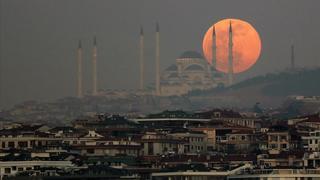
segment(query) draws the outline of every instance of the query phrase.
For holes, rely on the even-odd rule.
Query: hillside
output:
[[[246,88],[250,86],[254,86],[263,85],[261,91],[264,95],[273,96],[278,96],[301,95],[309,96],[314,95],[320,95],[320,82],[319,84],[320,76],[320,69],[315,69],[311,70],[298,70],[294,72],[284,72],[276,74],[268,74],[264,76],[260,76],[243,81],[229,88],[236,89],[241,89]]]
[[[268,74],[248,79],[227,88],[221,87],[208,91],[195,91],[190,93],[189,96],[192,99],[201,99],[205,100],[209,97],[214,99],[215,98],[223,99],[223,104],[217,104],[228,106],[228,105],[239,106],[245,106],[247,107],[252,105],[256,102],[261,102],[268,106],[280,106],[283,101],[289,96],[295,95],[314,96],[320,95],[320,69],[302,69],[291,72],[287,71],[279,73]]]

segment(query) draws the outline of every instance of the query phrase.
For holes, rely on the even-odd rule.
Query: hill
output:
[[[289,96],[297,95],[308,96],[320,96],[320,68],[316,69],[301,69],[293,71],[286,71],[279,73],[268,74],[261,76],[254,77],[243,81],[226,88],[222,87],[207,91],[194,91],[189,94],[190,99],[196,99],[200,97],[206,97],[224,99],[224,104],[219,104],[227,106],[232,104],[232,106],[246,106],[244,107],[252,106],[254,103],[259,102],[263,103],[268,106],[280,106],[283,101]]]

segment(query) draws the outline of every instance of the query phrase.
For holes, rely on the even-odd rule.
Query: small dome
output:
[[[192,65],[191,65],[184,69],[187,71],[203,71],[204,69],[199,65],[194,64]]]
[[[167,71],[177,71],[177,66],[173,64],[174,65],[169,66],[166,70]]]
[[[203,59],[203,56],[199,53],[195,51],[188,51],[184,52],[183,54],[181,54],[179,58],[181,59],[186,58],[198,58]]]

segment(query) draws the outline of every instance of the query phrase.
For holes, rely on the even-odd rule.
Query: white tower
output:
[[[228,52],[228,84],[229,86],[233,84],[233,74],[234,76],[233,67],[233,44],[232,25],[230,20],[229,29],[229,35]]]
[[[161,95],[160,90],[160,38],[159,25],[160,24],[156,23],[156,51],[155,55],[156,59],[156,95]]]
[[[93,48],[93,55],[92,59],[93,71],[92,69],[93,77],[92,75],[93,79],[93,82],[92,95],[95,95],[93,96],[97,95],[97,46],[96,37],[94,37]]]
[[[140,89],[140,90],[144,90],[144,36],[143,29],[141,26],[140,31],[140,87],[139,85]]]
[[[79,98],[83,97],[82,82],[82,50],[83,52],[81,42],[80,40],[78,45],[77,52],[77,97]]]

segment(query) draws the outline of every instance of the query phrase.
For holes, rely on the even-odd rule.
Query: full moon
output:
[[[258,33],[252,25],[245,21],[237,19],[225,19],[216,23],[208,29],[204,36],[203,41],[203,52],[206,59],[211,65],[212,61],[212,36],[213,26],[215,27],[216,41],[216,69],[223,72],[228,73],[228,51],[229,31],[229,27],[230,21],[232,25],[233,41],[233,69],[234,73],[240,73],[245,71],[252,67],[256,62],[260,56],[261,48],[261,41]]]

